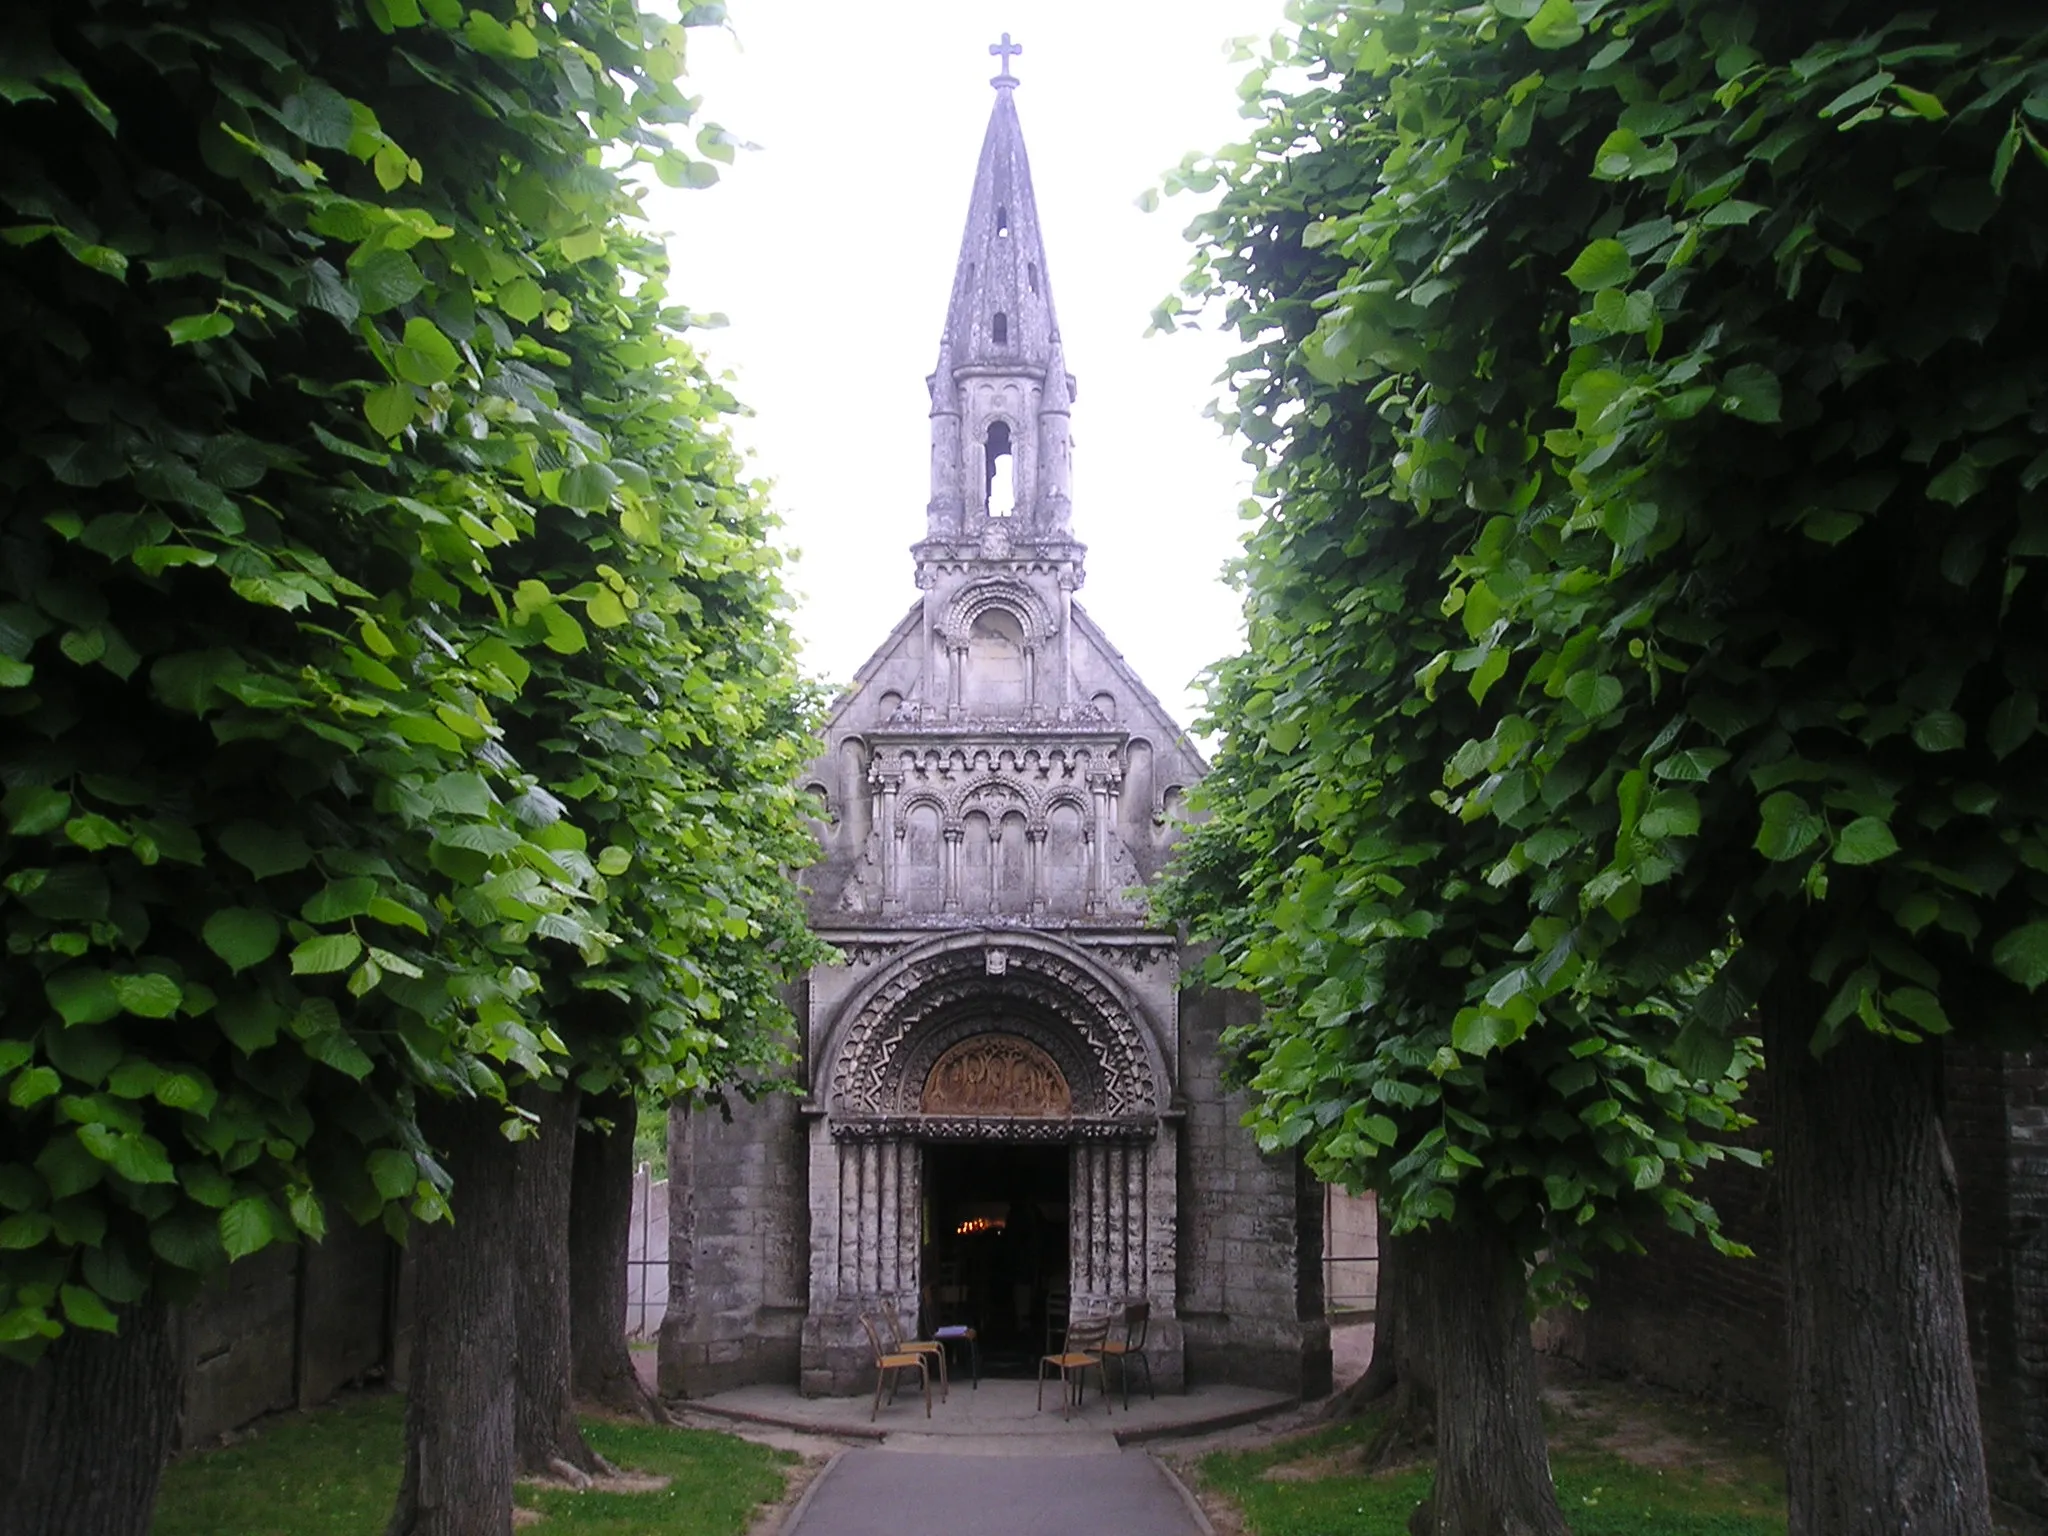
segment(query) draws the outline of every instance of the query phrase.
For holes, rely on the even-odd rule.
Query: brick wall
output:
[[[1966,1299],[1994,1494],[2016,1507],[2048,1517],[2048,1050],[2016,1055],[1951,1048],[1946,1057],[1946,1120],[1961,1198]],[[1661,1231],[1645,1237],[1645,1255],[1607,1262],[1590,1290],[1590,1308],[1550,1314],[1538,1322],[1538,1346],[1596,1371],[1773,1409],[1783,1407],[1784,1329],[1774,1174],[1728,1162],[1705,1174],[1698,1186],[1720,1213],[1727,1233],[1757,1250],[1754,1260],[1724,1260],[1705,1243]],[[1752,1144],[1764,1145],[1766,1127],[1750,1132]],[[1760,1085],[1751,1103],[1765,1102]]]
[[[1248,1017],[1257,1004],[1244,994],[1191,989],[1182,995],[1180,1085],[1187,1111],[1181,1129],[1178,1310],[1185,1332],[1188,1383],[1227,1381],[1313,1397],[1331,1390],[1331,1356],[1321,1286],[1321,1187],[1308,1178],[1297,1157],[1262,1155],[1241,1120],[1249,1102],[1242,1091],[1225,1091],[1219,1042],[1222,1031]]]

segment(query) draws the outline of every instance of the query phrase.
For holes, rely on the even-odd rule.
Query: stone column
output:
[[[883,911],[890,914],[900,912],[902,905],[901,872],[901,853],[902,831],[898,824],[896,807],[902,781],[900,774],[883,774],[878,778],[882,807],[880,823],[883,865]]]
[[[907,1138],[834,1142],[822,1120],[813,1127],[811,1168],[812,1258],[811,1312],[804,1325],[802,1387],[807,1395],[841,1395],[860,1391],[872,1382],[871,1355],[859,1320],[861,1313],[895,1308],[906,1331],[915,1327],[922,1229],[922,1147]]]
[[[945,826],[943,834],[942,873],[943,911],[949,914],[955,914],[961,911],[960,862],[959,852],[964,838],[964,828],[957,824]]]
[[[1091,800],[1091,821],[1086,830],[1089,846],[1086,910],[1089,915],[1099,915],[1107,907],[1108,855],[1108,778],[1098,770],[1090,772],[1088,780]]]
[[[1034,916],[1043,916],[1048,905],[1044,885],[1044,867],[1043,852],[1048,833],[1044,826],[1027,827],[1027,861],[1030,913]]]
[[[1025,698],[1028,717],[1034,719],[1041,717],[1043,711],[1038,692],[1037,642],[1033,641],[1024,645]]]

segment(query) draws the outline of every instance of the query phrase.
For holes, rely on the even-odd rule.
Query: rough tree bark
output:
[[[168,1304],[154,1299],[121,1309],[119,1335],[72,1329],[31,1369],[0,1362],[0,1536],[148,1536],[163,1466],[172,1448],[184,1382],[184,1359]]]
[[[1870,1034],[1851,1020],[1835,1046],[1816,1059],[1809,1040],[1826,998],[1798,975],[1775,986],[1765,999],[1765,1036],[1783,1217],[1790,1374],[1785,1428],[1790,1536],[1987,1536],[1992,1529],[1988,1485],[1964,1307],[1957,1184],[1941,1123],[1940,1050],[1934,1045],[1902,1045]]]
[[[537,1117],[536,1131],[519,1148],[517,1190],[522,1249],[517,1265],[517,1331],[515,1451],[518,1470],[525,1475],[558,1476],[580,1485],[605,1466],[583,1437],[574,1412],[571,1389],[571,1194],[580,1092],[572,1082],[553,1092],[536,1086],[521,1092],[520,1103]]]
[[[1393,1392],[1401,1394],[1390,1409],[1397,1415],[1434,1415],[1434,1393],[1429,1373],[1427,1329],[1421,1309],[1428,1298],[1417,1294],[1416,1265],[1411,1252],[1412,1237],[1394,1234],[1383,1204],[1376,1211],[1377,1242],[1373,1352],[1365,1373],[1329,1400],[1324,1418],[1350,1417],[1379,1405]]]
[[[423,1100],[418,1121],[454,1180],[454,1221],[414,1226],[418,1293],[411,1349],[402,1482],[386,1536],[509,1536],[512,1530],[514,1457],[515,1266],[523,1256],[524,1237],[516,1199],[518,1150],[500,1131],[504,1110],[487,1100]]]
[[[626,1343],[626,1310],[637,1103],[631,1091],[616,1091],[586,1099],[582,1110],[588,1121],[609,1121],[609,1131],[590,1124],[576,1132],[569,1218],[569,1321],[573,1389],[579,1398],[621,1413],[657,1418],[653,1397],[640,1381]]]
[[[1515,1245],[1493,1226],[1437,1224],[1409,1237],[1415,1285],[1428,1296],[1429,1356],[1436,1392],[1436,1473],[1428,1512],[1410,1526],[1437,1536],[1570,1536],[1551,1479],[1528,1314],[1525,1265]]]

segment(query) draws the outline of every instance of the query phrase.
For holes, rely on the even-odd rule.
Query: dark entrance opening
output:
[[[1056,1296],[1063,1304],[1068,1288],[1068,1150],[1065,1146],[937,1144],[926,1147],[926,1243],[923,1272],[928,1295],[927,1324],[967,1322],[979,1330],[984,1374],[1030,1376],[1045,1348],[1048,1301]]]

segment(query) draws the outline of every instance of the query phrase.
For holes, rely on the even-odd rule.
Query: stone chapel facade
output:
[[[671,1121],[671,1301],[660,1352],[663,1391],[698,1396],[753,1382],[797,1383],[808,1394],[862,1392],[874,1378],[858,1314],[893,1307],[908,1329],[937,1310],[978,1323],[992,1366],[1036,1359],[1049,1315],[1143,1298],[1152,1304],[1151,1360],[1160,1388],[1224,1379],[1311,1395],[1329,1390],[1329,1346],[1320,1288],[1320,1192],[1293,1159],[1261,1156],[1221,1080],[1217,1038],[1249,1001],[1182,988],[1178,938],[1148,925],[1142,888],[1167,860],[1182,799],[1204,761],[1076,600],[1085,550],[1072,533],[1071,433],[1077,386],[1066,367],[1007,57],[977,169],[930,395],[931,478],[924,536],[912,549],[918,598],[835,705],[804,786],[816,805],[821,861],[804,874],[815,925],[844,958],[811,972],[793,999],[801,1028],[798,1092]]]

